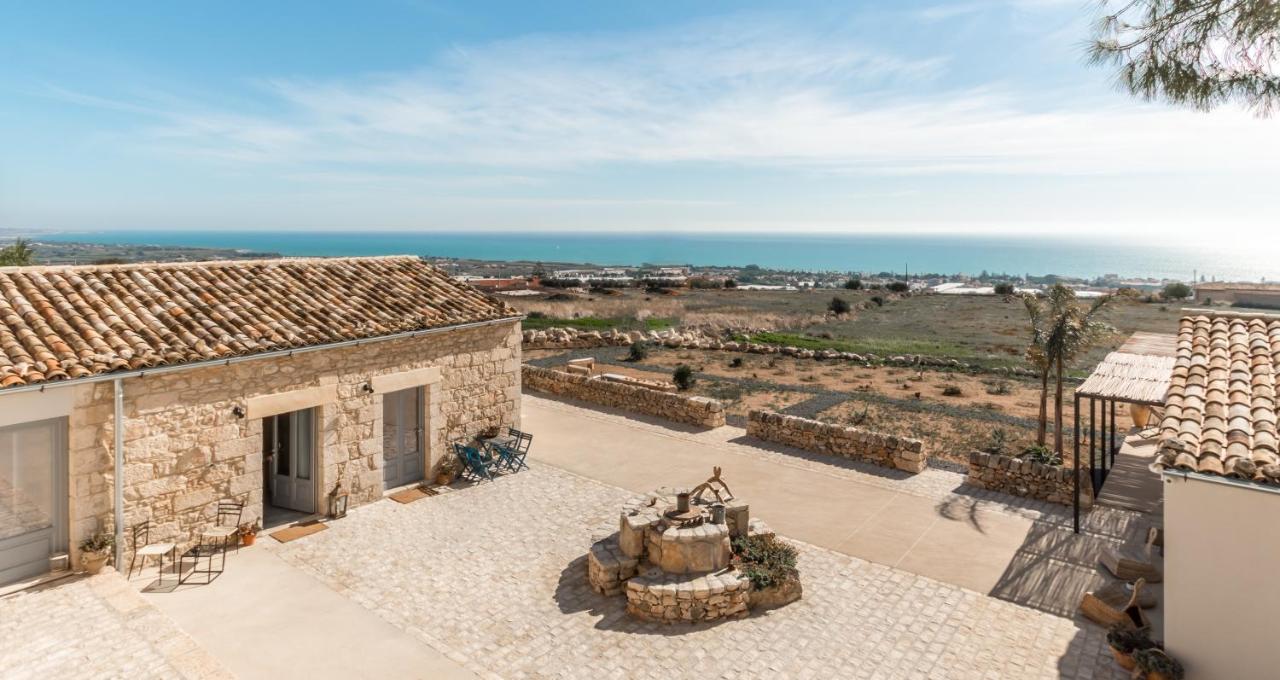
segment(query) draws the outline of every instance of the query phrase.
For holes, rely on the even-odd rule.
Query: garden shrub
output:
[[[773,534],[738,537],[731,543],[738,562],[739,569],[751,582],[754,588],[762,589],[781,585],[798,578],[796,563],[798,554],[795,548],[777,539]]]
[[[1019,456],[1021,459],[1053,466],[1058,466],[1062,465],[1063,461],[1061,454],[1044,445],[1034,444],[1025,448]]]
[[[636,340],[630,345],[627,360],[633,362],[637,362],[642,361],[648,357],[648,345],[642,340]]]
[[[693,370],[689,365],[681,364],[675,368],[672,375],[672,379],[677,388],[682,391],[690,389],[696,381]]]

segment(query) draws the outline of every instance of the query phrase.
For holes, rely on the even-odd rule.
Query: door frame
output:
[[[4,436],[6,432],[39,425],[47,426],[52,430],[50,472],[53,485],[50,511],[51,527],[35,530],[0,540],[0,549],[28,549],[34,543],[42,543],[47,546],[45,558],[50,559],[57,555],[68,553],[70,524],[69,467],[69,416],[56,417],[11,424],[0,427],[0,436]],[[46,561],[46,568],[37,573],[46,573],[49,569]],[[1,584],[11,579],[0,579]]]
[[[429,397],[429,388],[424,384],[384,393],[381,397],[381,415],[380,422],[384,431],[386,426],[385,419],[387,408],[387,397],[412,392],[417,405],[407,411],[413,414],[417,426],[411,429],[416,430],[416,455],[419,465],[419,475],[412,480],[389,485],[386,467],[387,456],[385,432],[382,438],[383,444],[381,456],[383,487],[384,492],[419,483],[428,478],[429,469],[428,418],[427,405]],[[393,441],[403,443],[405,430],[403,422],[397,422],[397,432]]]
[[[297,432],[297,419],[295,415],[302,412],[310,412],[309,442],[310,446],[310,478],[304,481],[310,482],[311,510],[298,510],[277,504],[272,492],[276,476],[275,461],[267,461],[264,451],[263,468],[264,472],[263,507],[264,517],[267,506],[312,514],[318,513],[322,472],[322,443],[319,438],[321,431],[320,424],[323,418],[323,408],[316,406],[273,414],[262,418],[261,438],[265,444],[266,420],[273,420],[273,434],[282,417],[286,417],[292,432]],[[296,448],[297,438],[291,435],[290,439],[291,447]],[[290,470],[296,470],[296,459],[291,461]]]

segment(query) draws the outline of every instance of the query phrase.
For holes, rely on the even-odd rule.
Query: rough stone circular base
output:
[[[704,575],[669,574],[653,568],[626,581],[627,612],[635,618],[664,623],[694,623],[747,616],[751,583],[736,570]]]

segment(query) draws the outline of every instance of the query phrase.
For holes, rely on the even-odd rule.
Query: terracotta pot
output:
[[[94,553],[86,552],[81,554],[81,562],[87,574],[92,575],[96,575],[102,570],[110,556],[109,552]]]
[[[1134,426],[1140,429],[1145,429],[1150,419],[1151,412],[1149,407],[1138,404],[1129,404],[1129,414]]]
[[[1135,668],[1136,663],[1132,655],[1124,652],[1114,647],[1110,647],[1117,662],[1123,669],[1131,671]]]
[[[255,543],[256,539],[256,533],[244,533],[240,535],[241,546],[251,546]]]

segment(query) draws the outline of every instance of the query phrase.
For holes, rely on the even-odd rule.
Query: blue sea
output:
[[[1113,273],[1122,277],[1190,280],[1194,272],[1211,279],[1251,281],[1280,279],[1280,261],[1274,255],[1190,247],[1121,242],[1085,236],[1075,240],[1032,238],[868,235],[772,235],[732,233],[563,233],[423,232],[179,231],[144,231],[69,232],[39,236],[40,240],[211,247],[274,252],[294,256],[328,256],[404,254],[498,260],[522,260],[619,265],[663,264],[758,266],[768,268],[813,271],[867,272],[894,271],[978,274],[982,271],[1034,275],[1054,274],[1090,278]]]

